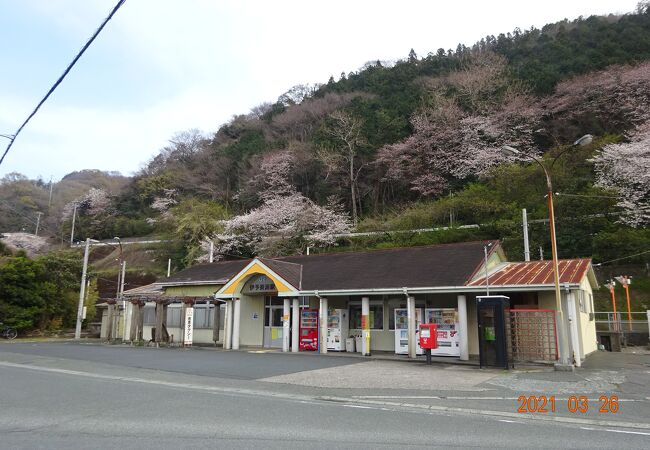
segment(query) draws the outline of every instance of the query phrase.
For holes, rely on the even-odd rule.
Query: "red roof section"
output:
[[[544,261],[514,262],[507,263],[496,272],[489,274],[489,283],[491,286],[496,285],[506,286],[521,285],[537,285],[550,284],[554,284],[552,260],[546,260]],[[591,259],[570,259],[568,260],[560,260],[558,264],[561,284],[566,283],[579,284],[587,273],[591,263]],[[485,276],[473,282],[469,283],[470,286],[478,286],[485,285]]]

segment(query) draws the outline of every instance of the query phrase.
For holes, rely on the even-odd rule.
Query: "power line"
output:
[[[645,254],[650,253],[650,250],[646,250],[646,251],[631,255],[607,261],[600,263],[594,264],[594,266],[601,266],[609,263],[631,258]]]
[[[67,67],[63,73],[54,84],[32,112],[13,135],[4,135],[2,136],[9,139],[9,143],[0,160],[0,165],[1,165],[16,139],[21,131],[60,84],[83,54],[103,29],[108,22],[125,2],[127,0],[119,0],[118,2],[111,12],[102,23]]]

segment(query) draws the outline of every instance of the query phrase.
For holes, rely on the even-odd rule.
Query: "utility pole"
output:
[[[38,236],[39,227],[40,223],[40,219],[42,214],[41,212],[37,212],[37,220],[35,232],[35,236]]]
[[[49,195],[48,208],[48,212],[51,206],[51,205],[53,190],[52,176],[51,175],[50,182]]]
[[[171,258],[168,259],[167,272],[167,278],[171,277],[170,276],[171,270]]]
[[[542,246],[539,246],[539,249],[540,261],[543,261],[544,259],[544,255]]]
[[[525,261],[530,261],[530,253],[529,242],[528,229],[527,212],[525,208],[522,211],[523,232],[524,244],[524,257]]]
[[[80,290],[78,308],[77,319],[75,333],[75,341],[80,339],[84,302],[86,283],[87,269],[89,256],[90,242],[90,238],[86,239],[83,264],[82,275],[80,286]]]
[[[212,241],[210,241],[210,247],[209,262],[211,263],[213,262],[214,246],[214,242]]]
[[[74,235],[75,223],[77,207],[77,205],[75,202],[74,207],[72,219],[71,235],[70,238],[70,246],[72,246],[74,242]]]

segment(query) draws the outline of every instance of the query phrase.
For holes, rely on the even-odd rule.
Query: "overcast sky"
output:
[[[295,84],[326,82],[331,75],[358,70],[366,61],[404,59],[412,47],[421,57],[442,47],[455,49],[459,42],[469,46],[486,35],[528,28],[567,18],[632,11],[638,0],[456,1],[313,0],[309,1],[128,0],[21,135],[0,168],[0,176],[15,171],[34,177],[58,179],[70,171],[94,168],[132,174],[163,147],[175,132],[195,128],[211,133],[235,114],[247,113],[253,106],[275,99]],[[0,135],[13,133],[116,3],[116,0],[0,0],[0,39],[3,57],[0,66]],[[7,142],[0,138],[2,152]]]

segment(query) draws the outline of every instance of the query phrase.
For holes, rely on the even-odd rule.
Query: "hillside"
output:
[[[217,257],[303,253],[308,246],[320,251],[421,244],[483,238],[500,238],[513,259],[521,258],[521,208],[527,208],[531,222],[531,247],[549,257],[545,185],[541,171],[526,155],[536,156],[553,166],[560,257],[592,256],[599,261],[622,257],[650,247],[650,201],[648,144],[650,140],[650,14],[646,3],[633,13],[621,16],[579,18],[546,25],[542,28],[488,36],[472,46],[459,45],[455,50],[438,49],[421,58],[412,51],[403,61],[367,63],[357,71],[316,86],[298,85],[280,96],[276,103],[254,106],[249,114],[237,116],[207,137],[192,130],[174,135],[166,146],[133,178],[96,171],[72,173],[53,186],[53,201],[49,207],[49,184],[12,174],[0,181],[0,231],[17,231],[34,226],[35,212],[44,211],[43,232],[62,243],[69,238],[74,203],[77,207],[75,238],[111,238],[160,234],[176,240],[157,257],[163,262],[171,257],[178,268],[206,255],[208,239],[216,243]],[[389,231],[451,226],[444,232],[393,234]],[[388,233],[358,238],[338,237],[351,231],[384,231]],[[588,146],[572,147],[570,143],[587,134],[595,136]],[[505,145],[516,147],[524,156],[507,156],[500,148]],[[644,264],[649,260],[647,253],[625,262]],[[461,225],[479,225],[474,228],[457,228]]]

